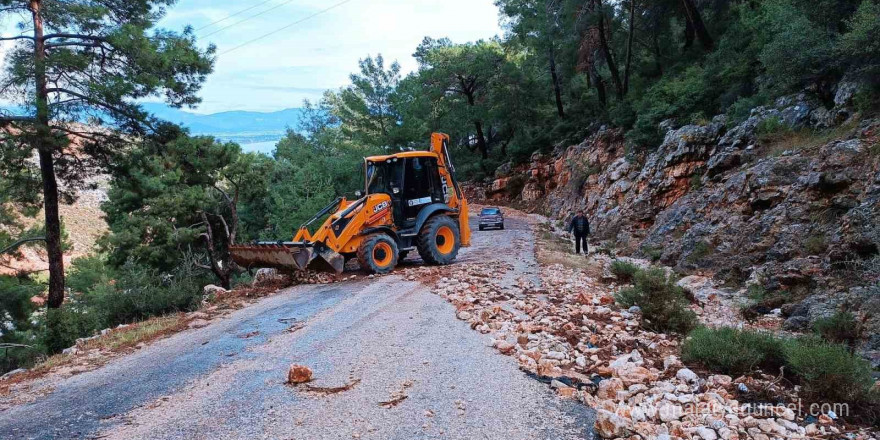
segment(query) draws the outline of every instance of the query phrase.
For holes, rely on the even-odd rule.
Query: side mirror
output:
[[[354,194],[356,198],[359,198],[363,197],[363,192],[360,190],[356,190]]]

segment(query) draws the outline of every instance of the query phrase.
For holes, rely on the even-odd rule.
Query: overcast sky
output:
[[[491,0],[351,0],[315,17],[280,31],[269,37],[223,54],[238,45],[281,28],[337,4],[344,0],[180,0],[161,23],[163,27],[178,30],[189,23],[195,28],[200,41],[216,43],[219,55],[214,72],[208,79],[202,91],[203,103],[196,111],[206,113],[230,110],[271,111],[300,106],[303,98],[319,98],[324,89],[340,87],[348,82],[348,75],[356,69],[358,58],[381,53],[387,61],[398,60],[406,73],[416,68],[412,53],[424,36],[448,37],[457,42],[489,38],[502,33],[498,24],[498,11]],[[256,4],[260,6],[213,25],[206,26]],[[266,10],[265,14],[243,21]]]

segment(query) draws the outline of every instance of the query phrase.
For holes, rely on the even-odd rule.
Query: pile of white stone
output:
[[[500,353],[516,357],[522,369],[550,383],[560,396],[579,400],[597,410],[596,432],[604,438],[643,439],[762,440],[809,438],[837,438],[844,433],[833,412],[805,420],[789,407],[758,407],[738,399],[748,395],[749,388],[772,387],[773,377],[743,377],[735,380],[728,376],[715,375],[704,378],[679,363],[680,344],[677,338],[641,329],[639,309],[622,310],[613,303],[614,285],[604,284],[580,271],[557,265],[541,268],[542,290],[525,281],[513,286],[501,281],[509,266],[494,264],[463,263],[443,268],[422,267],[410,269],[408,279],[420,278],[433,284],[433,290],[455,306],[458,318],[468,322],[473,329],[489,336],[493,345]],[[866,431],[845,433],[849,439],[872,439]],[[776,386],[775,390],[789,400],[797,397],[792,391]]]

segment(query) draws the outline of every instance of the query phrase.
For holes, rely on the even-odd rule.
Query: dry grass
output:
[[[134,347],[141,343],[146,343],[167,335],[186,329],[189,319],[186,314],[179,313],[160,317],[151,318],[121,329],[115,329],[102,336],[86,341],[78,346],[82,350],[88,350],[97,349],[101,351],[108,351],[115,352]]]
[[[570,241],[562,238],[552,233],[546,225],[540,225],[535,228],[536,239],[535,246],[536,260],[542,266],[558,264],[568,268],[577,269],[586,271],[592,276],[601,277],[601,267],[596,265],[594,261],[589,258],[574,253],[574,244]]]
[[[830,142],[843,138],[849,134],[857,127],[858,121],[854,120],[834,128],[823,130],[819,130],[806,128],[797,130],[781,130],[774,132],[759,135],[759,140],[764,146],[764,154],[769,157],[776,157],[782,155],[785,151],[810,150],[827,144]]]
[[[7,395],[13,385],[31,380],[42,376],[60,368],[75,367],[85,370],[89,370],[99,367],[118,354],[126,352],[141,343],[147,343],[180,331],[186,329],[190,319],[186,314],[180,313],[161,317],[152,318],[123,328],[113,329],[105,334],[77,345],[78,349],[82,351],[98,350],[104,356],[90,357],[67,354],[54,354],[24,373],[16,375],[0,384],[0,395]]]

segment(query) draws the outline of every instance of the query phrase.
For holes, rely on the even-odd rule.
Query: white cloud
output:
[[[450,37],[454,42],[490,38],[502,32],[498,26],[498,12],[491,0],[352,0],[347,3],[292,27],[219,57],[214,74],[208,80],[202,92],[204,101],[198,112],[211,112],[235,109],[243,109],[267,111],[299,106],[303,98],[317,99],[321,90],[340,87],[348,82],[348,75],[356,69],[358,58],[382,53],[387,61],[398,60],[406,73],[415,69],[417,64],[411,56],[417,46],[425,36]],[[295,0],[268,13],[209,36],[205,39],[216,44],[220,53],[315,13],[339,1]],[[256,0],[246,3],[230,2],[228,8],[220,8],[225,2],[190,1],[181,2],[162,24],[174,28],[189,23],[198,28],[218,19],[217,9],[225,9],[229,15],[260,2]],[[198,32],[204,35],[235,23],[288,0],[277,0]]]

